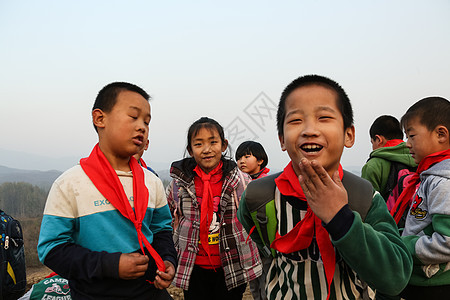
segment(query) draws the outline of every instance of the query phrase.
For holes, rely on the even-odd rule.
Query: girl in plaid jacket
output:
[[[247,282],[260,276],[262,271],[259,254],[256,246],[251,240],[247,241],[247,235],[236,216],[238,206],[241,195],[250,179],[248,175],[240,171],[232,160],[225,158],[223,154],[228,146],[222,126],[213,119],[203,117],[192,124],[188,131],[187,151],[190,157],[172,163],[171,170],[172,181],[167,188],[167,198],[174,220],[174,243],[178,253],[178,267],[173,284],[178,287],[183,289],[185,299],[241,299],[245,290]]]

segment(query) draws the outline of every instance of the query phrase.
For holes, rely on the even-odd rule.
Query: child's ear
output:
[[[262,159],[258,160],[257,161],[258,166],[261,166],[263,164],[264,160]]]
[[[344,146],[348,148],[351,148],[353,145],[355,141],[355,128],[353,125],[345,129],[344,135]]]
[[[225,139],[222,144],[222,152],[223,152],[227,149],[228,145],[228,141],[229,140]]]
[[[278,136],[280,143],[280,144],[282,151],[286,151],[286,148],[284,144],[284,136],[280,135]]]
[[[373,140],[374,142],[375,149],[377,149],[385,146],[388,140],[383,136],[381,135],[375,135],[375,139]]]
[[[92,120],[94,125],[98,128],[104,128],[105,126],[104,122],[105,116],[104,112],[100,109],[97,108],[92,111]]]
[[[435,133],[436,132],[438,137],[438,141],[443,144],[447,143],[448,145],[449,141],[449,132],[448,128],[442,125],[438,125],[435,129]]]

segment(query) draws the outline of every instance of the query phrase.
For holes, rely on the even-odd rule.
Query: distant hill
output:
[[[159,178],[164,181],[164,180],[169,181],[173,178],[170,177],[169,170],[159,170],[155,172],[157,173]]]
[[[80,157],[49,157],[17,151],[13,151],[0,148],[0,184],[4,182],[26,182],[43,188],[48,189],[56,178],[64,171],[79,163]],[[166,184],[171,180],[169,173],[171,163],[148,160],[147,164],[151,166],[158,174],[161,180]],[[349,165],[343,165],[345,169],[359,176],[361,172],[361,166]],[[283,167],[269,165],[270,171],[269,175],[282,171]]]
[[[80,159],[84,157],[81,153],[80,156],[71,156],[55,157],[38,155],[31,153],[4,149],[0,148],[0,166],[4,166],[9,168],[25,170],[38,170],[42,171],[55,170],[62,172],[78,164]],[[149,161],[145,160],[154,170],[169,170],[170,166],[170,162]]]
[[[348,166],[343,166],[344,169],[351,172],[352,173],[358,176],[361,176],[361,168],[362,168],[361,166],[357,166],[347,165]]]
[[[45,171],[33,170],[28,170],[5,167],[0,165],[0,184],[7,182],[24,182],[32,184],[44,189],[49,190],[55,179],[59,177],[63,172],[56,170]],[[168,183],[171,179],[168,170],[160,170],[156,171],[160,179],[164,182]]]
[[[6,182],[26,182],[37,186],[47,190],[49,189],[54,181],[62,172],[55,170],[46,171],[30,170],[26,170],[11,168],[3,166],[0,166],[0,184]]]
[[[81,157],[72,156],[54,157],[48,156],[38,155],[31,153],[16,151],[8,150],[0,148],[0,165],[5,166],[12,168],[47,171],[48,170],[56,170],[63,171],[77,164]]]

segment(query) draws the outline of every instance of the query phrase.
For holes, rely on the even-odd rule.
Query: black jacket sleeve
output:
[[[176,270],[177,267],[177,252],[174,246],[172,235],[172,231],[164,230],[154,234],[152,246],[157,252],[161,257],[164,260],[170,261],[174,266]]]
[[[84,278],[85,279],[119,278],[118,273],[119,266],[120,252],[113,253],[92,251],[81,246],[71,243],[64,243],[54,247],[48,254],[45,259],[44,264],[55,272],[65,278],[70,279]]]

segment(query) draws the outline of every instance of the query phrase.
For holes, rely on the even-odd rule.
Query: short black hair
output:
[[[117,97],[121,91],[129,91],[134,92],[139,94],[148,101],[150,97],[147,92],[138,86],[130,83],[124,82],[113,82],[103,87],[99,92],[95,100],[92,110],[99,109],[105,112],[110,112],[116,103],[117,101]],[[94,126],[95,130],[97,131],[95,124]]]
[[[240,159],[242,157],[246,155],[251,155],[255,156],[257,160],[263,160],[263,162],[260,167],[261,169],[265,168],[268,162],[268,157],[263,147],[260,143],[253,141],[245,141],[239,145],[236,151],[236,156],[235,154],[236,161]]]
[[[353,112],[350,100],[343,88],[336,82],[326,77],[318,75],[306,75],[298,78],[291,82],[284,90],[281,96],[278,107],[277,116],[277,128],[279,136],[283,136],[283,125],[286,114],[286,110],[285,103],[287,98],[295,89],[306,86],[316,85],[324,87],[332,90],[336,92],[337,96],[337,106],[342,114],[344,125],[344,129],[350,128],[353,124]]]
[[[377,134],[383,136],[388,140],[397,139],[403,139],[403,132],[399,121],[394,117],[390,115],[383,115],[375,119],[369,130],[369,134],[372,140],[375,140]]]
[[[450,131],[450,101],[442,97],[436,96],[432,96],[420,100],[411,106],[401,118],[401,124],[404,129],[406,129],[405,127],[407,122],[415,118],[419,118],[419,122],[422,124],[430,131],[434,130],[438,125],[443,125]]]

